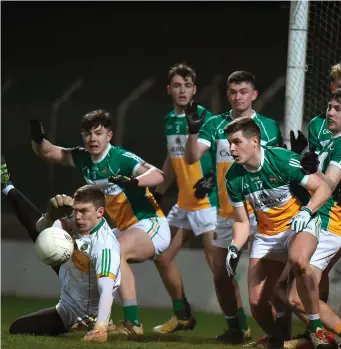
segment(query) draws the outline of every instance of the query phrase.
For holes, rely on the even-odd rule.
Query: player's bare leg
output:
[[[289,289],[290,284],[294,277],[291,271],[289,263],[287,263],[283,272],[277,284],[272,301],[272,303],[276,311],[276,322],[278,326],[282,329],[283,339],[286,340],[290,340],[292,335],[291,336],[292,322],[292,310],[287,301],[288,297]],[[282,292],[282,297],[280,293],[280,292]]]
[[[322,325],[320,317],[319,294],[318,284],[321,277],[321,272],[319,271],[319,280],[314,272],[314,268],[310,263],[310,259],[317,247],[317,240],[313,235],[307,232],[301,232],[301,233],[294,235],[289,242],[289,262],[295,277],[297,293],[306,311],[309,322],[309,329],[311,333],[311,338],[315,348],[332,348],[335,346],[335,342],[326,331],[322,330]]]
[[[143,335],[143,327],[139,320],[136,292],[135,280],[133,272],[128,262],[142,262],[153,258],[155,254],[155,248],[153,242],[143,229],[131,228],[120,234],[118,238],[120,244],[121,254],[121,284],[119,290],[121,299],[122,299],[124,307],[124,321],[122,325],[117,327],[110,332],[114,334],[119,333],[129,335]]]
[[[317,240],[312,234],[305,232],[294,235],[291,239],[289,245],[289,262],[296,279],[296,283],[297,291],[311,321],[311,331],[315,332],[317,327],[322,327],[319,318],[319,296],[318,283],[313,272],[312,268],[309,263],[311,257],[315,251],[317,246]]]
[[[171,235],[172,237],[171,242],[167,250],[156,258],[154,262],[159,272],[161,278],[168,293],[172,300],[173,306],[173,311],[174,315],[166,322],[153,328],[153,332],[165,334],[175,332],[173,331],[184,329],[193,329],[196,324],[195,320],[191,313],[191,309],[185,296],[184,288],[182,278],[174,259],[181,248],[188,238],[191,231],[186,229],[183,229],[171,226]]]
[[[326,269],[323,271],[319,286],[319,288],[320,300],[321,300],[326,303],[328,302],[329,292],[329,273],[335,264],[341,257],[341,248],[330,261]]]
[[[254,317],[265,333],[267,339],[271,346],[275,346],[281,347],[283,338],[280,330],[278,327],[274,317],[274,310],[270,301],[273,295],[273,291],[284,269],[285,264],[277,261],[264,259],[251,258],[249,262],[248,276],[249,298],[251,310]]]
[[[213,270],[215,289],[218,301],[224,315],[227,321],[229,329],[224,333],[216,337],[217,340],[227,343],[235,344],[242,343],[250,337],[250,331],[246,321],[245,314],[241,314],[240,309],[243,309],[243,306],[237,281],[233,278],[229,277],[226,268],[226,262],[227,249],[213,246]],[[238,258],[239,261],[240,254]]]
[[[207,263],[213,273],[213,263],[214,247],[212,244],[213,236],[214,232],[212,231],[211,231],[203,234],[202,235],[202,242],[205,256]]]
[[[320,300],[319,303],[321,321],[324,327],[328,330],[340,336],[341,334],[341,320],[339,317],[324,301]],[[302,321],[308,325],[309,323],[303,304],[299,297],[297,292],[295,280],[293,280],[290,292],[289,299],[289,303],[293,309],[295,313]],[[313,265],[311,265],[312,270],[316,279],[318,283],[321,283],[323,276],[327,274],[335,264],[340,257],[339,251],[330,261],[327,268],[323,271],[317,267]]]

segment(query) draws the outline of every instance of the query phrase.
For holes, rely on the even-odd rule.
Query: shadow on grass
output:
[[[163,335],[151,334],[147,334],[147,335],[139,337],[131,337],[125,340],[127,340],[137,342],[170,342],[178,342],[192,344],[220,344],[213,338],[202,337],[194,336],[196,337],[174,335],[174,334]]]

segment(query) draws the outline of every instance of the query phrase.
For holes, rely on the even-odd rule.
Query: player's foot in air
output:
[[[160,325],[153,328],[153,332],[155,333],[164,334],[172,333],[179,330],[192,330],[194,329],[196,325],[196,321],[194,317],[192,316],[187,319],[183,320],[180,319],[174,315],[168,321],[163,324]]]
[[[1,155],[1,190],[2,190],[7,187],[7,186],[12,184],[10,178],[10,174],[9,174],[7,166],[6,161],[3,155]]]
[[[120,325],[116,325],[112,323],[108,326],[108,330],[107,330],[109,335],[117,335],[121,334],[129,336],[142,336],[144,335],[144,331],[143,326],[141,323],[139,327],[135,325],[130,321],[128,320],[124,320],[120,322]]]
[[[333,335],[324,329],[318,328],[315,333],[311,333],[310,337],[314,348],[317,349],[337,349],[337,345]]]
[[[249,327],[246,331],[242,330],[229,329],[222,334],[217,336],[216,340],[222,343],[229,344],[243,344],[252,338],[251,335],[251,331]]]

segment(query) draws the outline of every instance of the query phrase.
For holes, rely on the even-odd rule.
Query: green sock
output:
[[[140,326],[140,322],[138,319],[138,306],[136,305],[133,305],[129,306],[124,306],[124,318],[125,320],[129,320],[132,324],[136,326]]]
[[[315,333],[317,329],[318,328],[322,328],[322,324],[320,318],[312,320],[309,320],[309,328],[311,332],[311,333]]]
[[[247,320],[247,316],[243,308],[238,308],[237,311],[238,317],[239,315],[239,320],[241,329],[245,331],[249,328]]]
[[[235,330],[240,331],[241,329],[240,322],[238,314],[236,316],[232,317],[226,317],[225,315],[226,320],[228,324],[228,328],[231,330]]]
[[[172,300],[173,307],[173,311],[176,316],[180,319],[183,320],[187,320],[191,315],[191,309],[185,297],[184,299],[178,300]]]

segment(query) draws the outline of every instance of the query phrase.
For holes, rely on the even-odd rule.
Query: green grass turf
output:
[[[171,313],[171,309],[156,309],[144,308],[140,309],[140,317],[144,326],[145,336],[138,340],[129,340],[124,337],[109,337],[108,343],[100,344],[91,344],[80,341],[85,332],[76,332],[56,337],[51,337],[20,335],[9,335],[8,330],[11,323],[18,317],[56,304],[56,300],[48,300],[27,298],[9,297],[2,297],[1,302],[1,349],[76,349],[94,347],[108,348],[137,349],[183,349],[204,348],[217,349],[229,346],[215,343],[214,336],[222,333],[226,326],[223,316],[209,313],[195,312],[197,323],[196,329],[186,332],[182,331],[160,337],[152,334],[152,327],[162,323],[170,317]],[[123,318],[123,310],[120,306],[114,305],[112,311],[112,318],[115,323]],[[262,335],[261,330],[252,318],[248,319],[252,330],[252,337],[256,339]],[[303,326],[299,323],[294,322],[294,334],[302,330]],[[232,346],[236,349],[242,348],[242,346]]]

